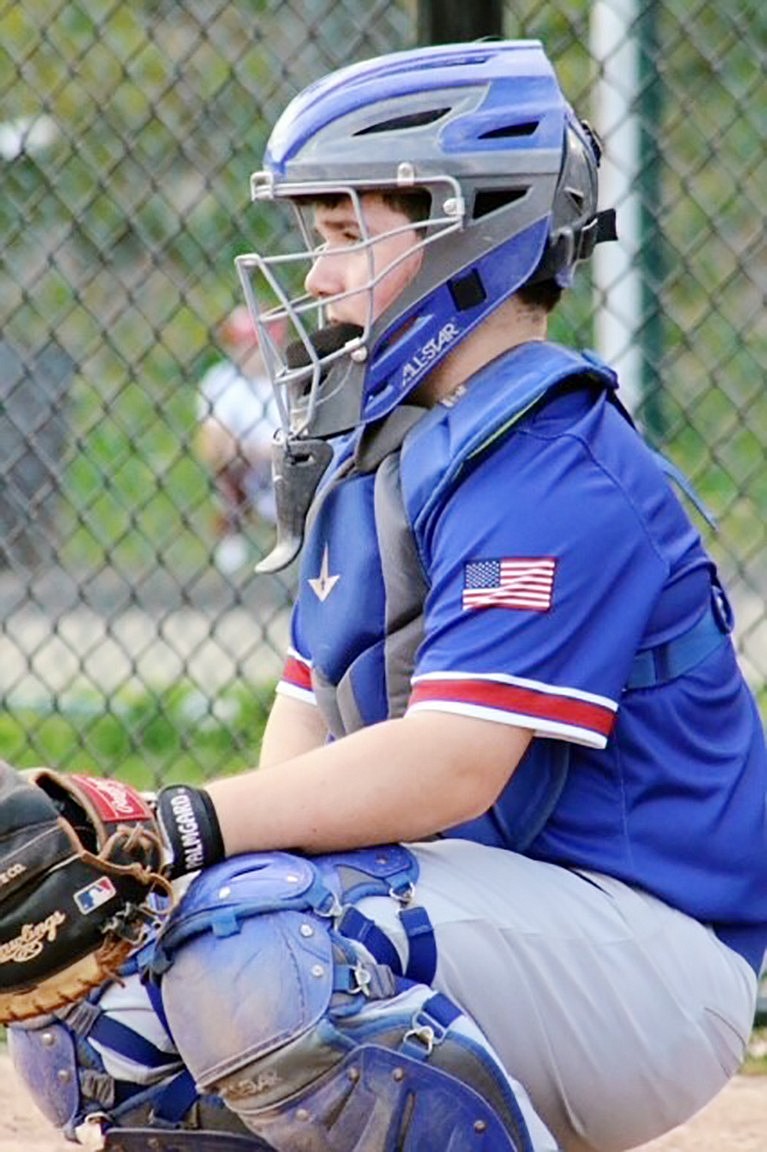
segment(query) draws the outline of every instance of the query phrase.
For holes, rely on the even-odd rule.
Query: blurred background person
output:
[[[274,499],[271,476],[271,444],[278,420],[272,389],[264,365],[257,334],[246,307],[238,305],[217,329],[217,338],[224,357],[207,370],[199,385],[197,448],[198,456],[212,475],[217,504],[212,524],[215,539],[214,562],[221,573],[232,574],[247,563],[250,550],[248,529],[266,525],[270,527],[275,523]]]

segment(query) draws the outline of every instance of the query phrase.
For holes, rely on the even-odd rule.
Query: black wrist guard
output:
[[[159,791],[156,800],[157,817],[171,858],[166,867],[166,875],[172,880],[221,861],[225,855],[223,838],[214,806],[207,792],[202,789],[180,784],[167,786]]]

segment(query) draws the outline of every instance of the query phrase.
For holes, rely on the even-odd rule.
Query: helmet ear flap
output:
[[[562,287],[568,287],[572,281],[575,263],[591,255],[595,244],[601,239],[597,209],[598,186],[597,171],[601,155],[599,141],[587,123],[578,121],[571,112],[565,122],[561,167],[551,211],[550,235],[540,264],[530,279],[530,284],[553,278]]]

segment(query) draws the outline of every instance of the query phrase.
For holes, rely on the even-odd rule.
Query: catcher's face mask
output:
[[[281,189],[295,215],[304,246],[290,254],[263,257],[256,253],[239,256],[236,262],[247,299],[258,327],[272,325],[277,318],[286,320],[289,334],[283,348],[271,341],[269,360],[285,437],[332,436],[359,424],[365,368],[376,322],[396,309],[398,300],[419,273],[427,247],[461,225],[455,214],[429,218],[430,200],[440,182],[414,193],[392,188],[363,189],[359,187],[319,185],[292,198],[289,185]],[[443,198],[457,190],[449,181],[439,188]],[[253,176],[254,188],[263,178],[269,187],[267,173]]]

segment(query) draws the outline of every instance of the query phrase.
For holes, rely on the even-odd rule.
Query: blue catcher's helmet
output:
[[[290,103],[271,134],[262,170],[251,177],[254,201],[288,201],[298,212],[306,247],[299,253],[238,256],[237,265],[276,389],[286,437],[326,437],[387,415],[452,349],[506,298],[532,279],[553,278],[563,286],[569,284],[576,261],[591,254],[598,232],[597,183],[598,148],[590,130],[576,118],[562,93],[551,64],[537,40],[429,47],[393,54],[347,67],[308,87]],[[358,208],[365,191],[427,192],[427,217],[416,225],[422,254],[419,271],[398,298],[378,317],[369,312],[362,331],[344,332],[342,340],[317,337],[329,299],[313,300],[302,287],[316,252],[304,216],[308,207],[322,197],[348,197]],[[290,358],[268,337],[267,320],[285,315],[304,355]],[[362,222],[360,247],[371,244]],[[371,259],[370,303],[374,285]]]

